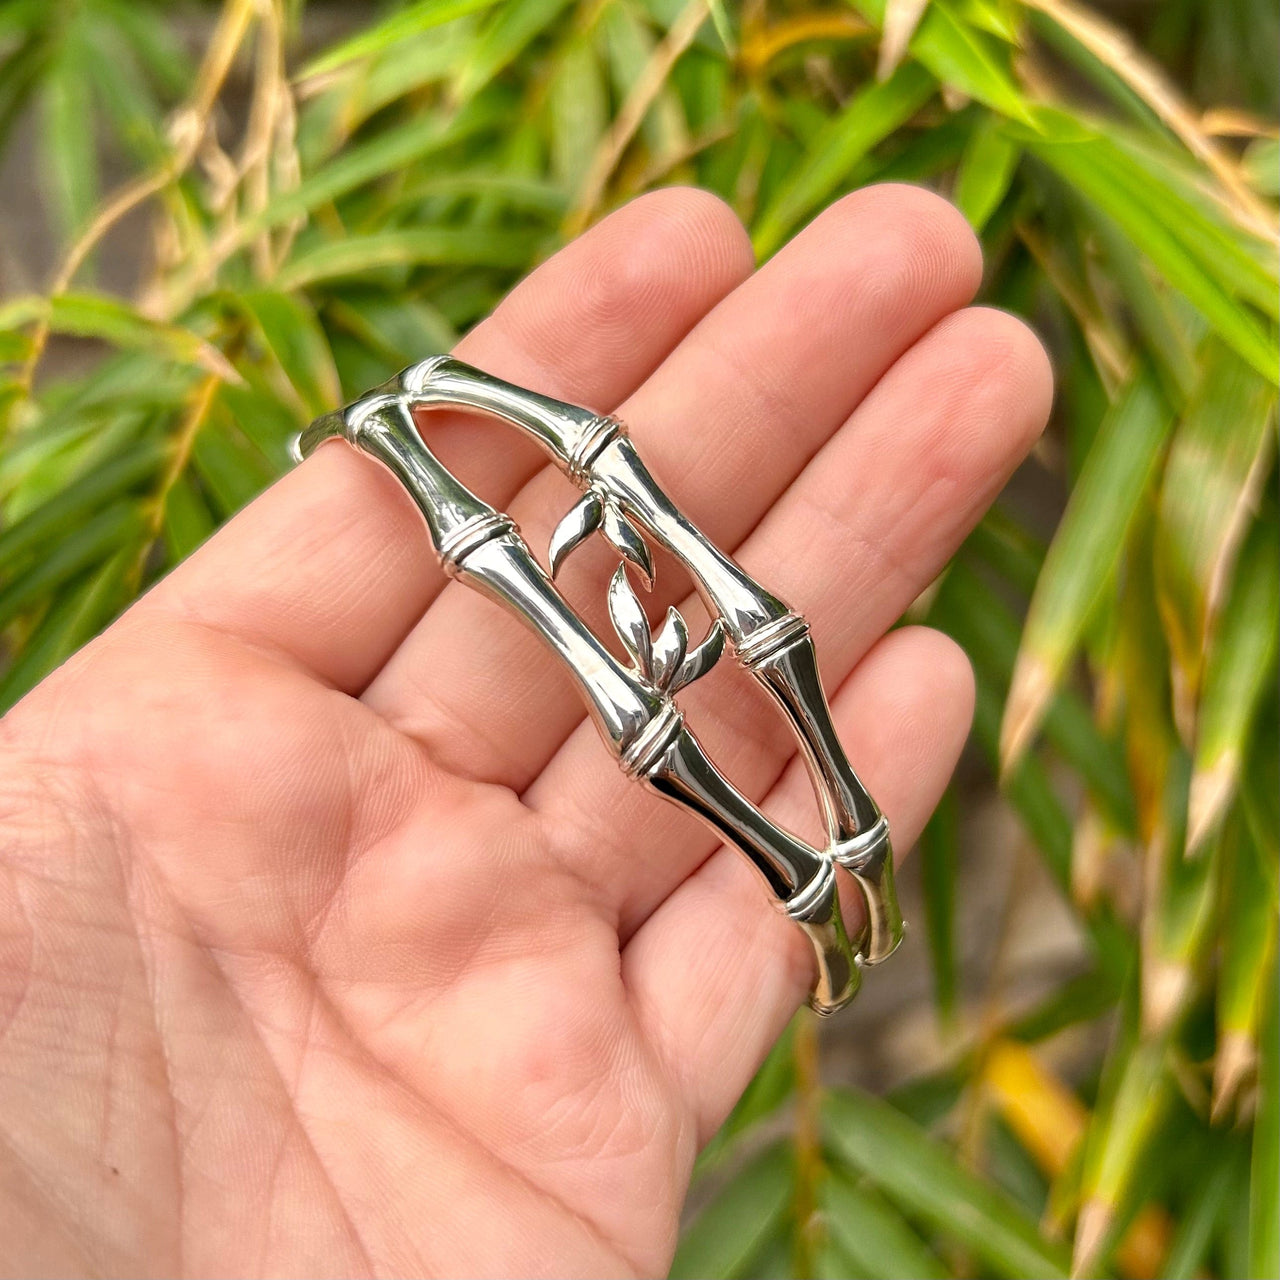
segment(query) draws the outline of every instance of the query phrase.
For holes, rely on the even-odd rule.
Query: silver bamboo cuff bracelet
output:
[[[827,1015],[851,1001],[861,983],[860,967],[885,959],[901,941],[903,926],[895,894],[888,823],[857,777],[839,743],[819,674],[808,623],[746,574],[678,511],[648,471],[619,420],[518,388],[446,355],[418,363],[348,407],[315,420],[297,439],[296,454],[302,460],[327,439],[340,437],[386,466],[402,482],[424,517],[443,569],[509,610],[540,636],[572,674],[599,732],[626,774],[694,813],[747,857],[765,879],[781,910],[805,931],[814,949],[818,973],[809,1004]],[[707,673],[721,656],[727,641],[737,659],[765,688],[785,715],[801,745],[825,819],[829,845],[818,851],[771,821],[727,780],[703,750],[673,699],[678,691]],[[551,536],[548,574],[542,569],[510,518],[479,499],[446,470],[425,444],[413,420],[415,408],[479,411],[506,421],[537,442],[584,493]],[[617,660],[563,598],[552,581],[570,551],[599,529],[623,559],[609,585],[608,610],[631,663]],[[686,565],[714,619],[705,639],[691,650],[685,622],[673,608],[655,636],[627,576],[627,563],[650,586],[653,572],[646,534]],[[848,935],[840,910],[836,864],[850,872],[865,900],[865,921],[855,938]]]

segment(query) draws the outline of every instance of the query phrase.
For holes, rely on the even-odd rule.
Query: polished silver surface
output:
[[[627,774],[695,814],[751,860],[784,912],[808,935],[819,973],[809,1002],[820,1013],[834,1012],[857,993],[861,966],[883,960],[901,941],[903,927],[895,895],[888,824],[851,767],[833,724],[807,622],[743,571],[684,516],[654,480],[618,419],[521,389],[446,355],[413,366],[346,409],[320,418],[300,435],[296,453],[304,458],[326,439],[343,438],[397,475],[423,515],[444,570],[508,609],[539,635],[568,668],[603,739]],[[808,766],[829,835],[826,849],[815,849],[771,821],[722,775],[689,728],[673,698],[717,663],[728,643],[736,659],[769,693],[792,727]],[[539,564],[509,517],[484,503],[442,466],[421,438],[413,413],[437,408],[477,411],[503,419],[536,441],[584,493],[556,528],[549,549],[550,576]],[[608,587],[609,614],[629,659],[617,660],[561,596],[552,579],[570,553],[598,531],[623,559]],[[687,566],[714,619],[706,637],[691,649],[687,624],[673,608],[655,634],[628,577],[628,566],[647,588],[654,571],[647,538],[668,549]],[[848,869],[866,904],[858,937],[848,937],[841,913],[836,866]]]

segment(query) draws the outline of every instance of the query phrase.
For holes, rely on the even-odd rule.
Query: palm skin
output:
[[[0,1232],[14,1273],[660,1275],[669,1263],[691,1164],[800,1000],[810,978],[808,953],[744,866],[685,816],[625,784],[532,637],[429,568],[427,541],[393,480],[334,444],[280,483],[3,720],[5,830],[0,901]],[[534,274],[460,352],[508,378],[622,411],[655,469],[710,532],[811,615],[849,750],[907,847],[943,787],[967,727],[970,692],[965,664],[945,638],[914,628],[876,639],[934,573],[1029,446],[1047,411],[1047,374],[1035,342],[1008,317],[961,309],[976,285],[971,241],[951,211],[927,194],[893,187],[852,198],[823,217],[753,280],[741,230],[721,204],[697,192],[662,192],[620,211]],[[726,688],[690,689],[689,715],[737,782],[797,823],[813,801],[779,724]],[[868,277],[867,229],[889,225],[946,286],[900,270],[815,336],[766,307],[836,272],[845,294]],[[440,451],[492,473],[536,548],[562,508],[545,502],[554,482],[500,436],[446,422]],[[724,405],[743,450],[780,479],[741,479],[720,455],[705,465],[722,495],[681,488],[697,433],[645,436],[647,422],[709,414],[707,396]],[[823,350],[838,367],[851,333],[879,319],[885,343],[789,403],[735,361],[768,351],[782,383]],[[830,546],[810,547],[815,509],[879,460],[882,477],[858,492],[881,543],[855,521],[835,520]],[[930,378],[935,407],[904,441],[901,413]],[[583,556],[579,595],[590,596],[611,564],[601,551]],[[812,563],[792,582],[778,549],[799,541]],[[814,438],[787,451],[794,435],[788,415],[803,413]],[[579,324],[599,339],[592,359],[573,354]],[[743,347],[728,358],[717,325]],[[641,263],[615,270],[621,246]]]

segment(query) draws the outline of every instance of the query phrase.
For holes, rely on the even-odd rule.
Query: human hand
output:
[[[438,573],[421,523],[396,481],[350,449],[329,446],[284,478],[2,721],[4,843],[0,891],[0,1238],[15,1272],[658,1275],[668,1267],[692,1159],[737,1098],[812,982],[812,953],[735,852],[620,774],[551,656],[513,619]],[[811,620],[847,752],[907,849],[942,791],[968,728],[973,686],[965,659],[946,637],[918,627],[883,634],[940,569],[1029,448],[1047,416],[1051,378],[1040,346],[1018,320],[967,305],[980,280],[979,247],[956,211],[919,189],[884,186],[846,197],[754,275],[746,234],[725,206],[704,193],[668,189],[633,202],[548,261],[458,347],[462,358],[536,391],[620,412],[660,482],[709,535]],[[811,787],[774,708],[720,672],[681,695],[691,724],[733,781],[789,824],[810,823]],[[570,490],[510,428],[440,415],[424,425],[440,457],[544,547]],[[565,575],[603,634],[604,548],[583,548]],[[676,603],[675,584],[660,569],[654,605]]]

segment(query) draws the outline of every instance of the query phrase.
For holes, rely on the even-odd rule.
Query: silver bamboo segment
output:
[[[298,439],[296,452],[305,458],[326,440],[340,437],[389,468],[409,492],[425,518],[437,554],[445,570],[509,610],[543,639],[569,670],[600,733],[626,773],[696,815],[750,860],[772,891],[781,909],[804,930],[814,950],[819,975],[809,1001],[818,1013],[830,1014],[853,998],[860,983],[860,964],[844,927],[831,860],[767,819],[713,764],[670,697],[674,688],[703,674],[718,657],[721,640],[718,627],[693,653],[686,653],[687,631],[670,620],[656,646],[645,622],[645,670],[631,670],[613,656],[571,608],[529,550],[511,519],[483,502],[446,470],[424,443],[413,422],[410,398],[392,383],[346,409],[315,421]]]
[[[740,663],[754,675],[784,712],[802,747],[829,832],[831,856],[853,874],[867,903],[867,924],[857,944],[866,964],[885,959],[901,941],[903,926],[895,890],[892,852],[887,822],[854,771],[838,738],[818,673],[816,653],[807,622],[749,576],[675,507],[645,466],[619,420],[516,387],[448,356],[438,356],[407,369],[398,382],[415,406],[478,410],[504,419],[540,444],[572,480],[588,491],[582,518],[630,517],[686,565],[714,614],[722,620]],[[582,523],[552,549],[553,572],[590,527]],[[647,561],[611,535],[611,540],[646,575],[652,573]]]

